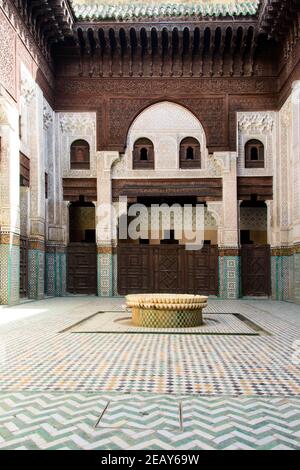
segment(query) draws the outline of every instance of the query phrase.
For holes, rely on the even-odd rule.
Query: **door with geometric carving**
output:
[[[242,267],[242,292],[243,296],[270,296],[271,290],[270,276],[271,254],[270,245],[242,245],[241,259]]]
[[[152,257],[153,255],[154,277],[154,293],[183,293],[185,289],[184,280],[184,253],[185,247],[177,245],[159,245],[161,246],[153,247]]]
[[[97,293],[97,253],[95,244],[72,243],[68,245],[67,252],[67,292],[74,294],[83,294],[88,295]]]
[[[122,295],[140,293],[184,293],[210,295],[218,295],[218,246],[205,245],[200,251],[187,251],[183,245],[132,245],[120,244],[118,247],[118,293]]]

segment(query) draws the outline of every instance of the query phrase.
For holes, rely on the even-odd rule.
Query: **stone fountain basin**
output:
[[[137,326],[156,328],[185,328],[201,326],[203,322],[202,310],[207,306],[208,298],[206,296],[183,294],[135,294],[126,296],[126,304],[127,308],[131,309],[133,324]]]

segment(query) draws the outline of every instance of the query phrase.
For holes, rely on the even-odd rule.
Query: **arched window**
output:
[[[76,140],[71,144],[70,155],[70,168],[73,169],[89,169],[90,167],[90,148],[88,143],[84,140]]]
[[[133,154],[133,169],[154,169],[154,148],[153,144],[151,140],[146,138],[140,138],[134,143]]]
[[[262,142],[258,140],[249,140],[245,145],[245,168],[264,168],[265,164],[264,159],[264,146]]]
[[[187,137],[182,140],[180,144],[180,168],[201,168],[201,153],[200,144],[197,139],[191,137]]]
[[[140,160],[143,161],[147,161],[148,159],[148,149],[144,147],[142,149],[141,147],[140,154]]]

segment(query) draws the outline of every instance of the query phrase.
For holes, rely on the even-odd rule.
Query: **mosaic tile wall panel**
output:
[[[118,290],[117,273],[118,273],[117,268],[117,253],[113,254],[113,296],[118,296]]]
[[[113,255],[110,253],[98,253],[97,257],[98,275],[98,297],[109,297],[113,295]]]
[[[294,254],[293,259],[293,270],[294,284],[293,282],[294,288],[294,301],[296,302],[300,302],[300,253],[296,253],[298,254]]]
[[[290,261],[288,256],[273,256],[271,260],[271,273],[272,295],[273,300],[288,300],[290,296],[289,295],[289,271]]]
[[[240,296],[240,257],[236,256],[227,256],[223,257],[219,257],[219,297],[223,299],[238,299]]]
[[[46,253],[45,257],[46,269],[45,292],[49,296],[64,296],[66,293],[66,253]]]
[[[28,250],[28,265],[29,273],[28,278],[29,298],[34,299],[42,299],[44,296],[44,271],[45,255],[44,251],[38,250]]]
[[[20,251],[19,246],[15,245],[1,244],[0,247],[0,304],[7,305],[15,304],[19,302],[19,275],[20,255]]]

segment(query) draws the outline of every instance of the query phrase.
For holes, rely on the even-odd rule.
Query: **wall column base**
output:
[[[45,264],[46,268],[45,273],[45,295],[53,297],[62,297],[66,295],[66,246],[47,245],[46,249],[45,260]]]
[[[99,297],[111,297],[116,295],[116,288],[114,278],[115,265],[114,254],[114,249],[110,246],[97,246],[97,292]]]
[[[28,259],[28,298],[36,300],[40,300],[44,298],[44,287],[45,265],[45,248],[44,241],[36,240],[29,240]]]
[[[0,236],[0,305],[13,305],[18,304],[20,300],[20,296],[19,292],[20,288],[20,242],[19,235],[12,233],[1,233]]]
[[[241,263],[238,249],[227,249],[219,248],[219,298],[224,299],[234,300],[240,298],[241,293],[240,282],[240,267]]]

